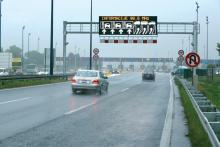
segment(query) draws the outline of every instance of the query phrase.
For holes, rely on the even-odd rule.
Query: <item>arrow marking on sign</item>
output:
[[[147,29],[145,27],[142,34],[146,34]]]
[[[131,29],[127,29],[129,30],[127,31],[129,35],[131,34],[132,30]]]
[[[136,34],[139,34],[140,28],[137,28]]]
[[[106,30],[104,30],[106,29],[102,30],[103,34],[106,34]]]
[[[121,30],[120,28],[119,33],[122,34],[123,32],[122,28]]]
[[[115,30],[113,29],[111,30],[112,36],[114,34]]]

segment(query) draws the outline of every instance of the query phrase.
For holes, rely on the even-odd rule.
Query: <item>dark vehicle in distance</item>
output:
[[[142,79],[143,81],[147,80],[151,80],[155,81],[155,73],[153,69],[145,69],[142,74]]]
[[[111,73],[114,74],[120,74],[120,72],[116,70],[115,70]]]

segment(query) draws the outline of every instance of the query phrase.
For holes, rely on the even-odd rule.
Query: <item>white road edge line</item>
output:
[[[91,106],[97,104],[94,102],[80,107],[78,108],[65,113],[63,114],[65,115],[69,115],[84,109]]]
[[[128,88],[124,88],[126,89],[121,90],[121,92],[124,92],[130,89]]]
[[[170,147],[171,142],[172,128],[173,120],[174,98],[173,81],[173,79],[170,75],[170,96],[169,100],[168,105],[166,116],[163,130],[160,142],[160,146],[158,147]]]
[[[17,99],[9,101],[1,102],[0,101],[0,105],[6,104],[10,103],[23,101],[28,100],[33,98],[31,97],[27,97],[25,98]]]

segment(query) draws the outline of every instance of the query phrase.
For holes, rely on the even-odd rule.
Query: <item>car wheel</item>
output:
[[[100,95],[102,95],[102,89],[103,88],[99,87],[97,93]]]
[[[108,84],[106,87],[106,92],[108,92]]]

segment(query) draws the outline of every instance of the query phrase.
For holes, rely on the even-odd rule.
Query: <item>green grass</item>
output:
[[[5,80],[0,81],[0,89],[14,88],[19,87],[23,87],[37,85],[47,84],[54,83],[63,82],[68,80],[57,78],[42,78],[40,79],[25,79],[19,80],[21,79],[17,80]]]
[[[210,147],[212,146],[208,137],[208,136],[203,127],[195,110],[184,88],[180,82],[176,78],[175,82],[179,89],[180,94],[183,107],[184,107],[184,112],[186,116],[187,122],[188,120],[189,133],[188,135],[190,139],[192,146],[193,147]]]
[[[213,80],[209,78],[210,79],[204,78],[206,77],[201,77],[199,80],[199,82],[198,89],[213,103],[220,111],[220,77],[218,76],[219,77],[214,77],[214,79]],[[220,139],[220,133],[217,134],[218,139]]]
[[[214,80],[209,79],[205,78],[200,78],[199,81],[198,89],[206,96],[207,96],[214,105],[216,105],[216,106],[220,111],[220,77],[214,77]]]

